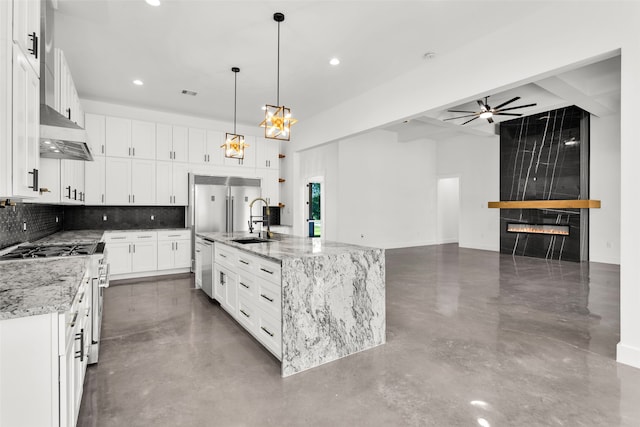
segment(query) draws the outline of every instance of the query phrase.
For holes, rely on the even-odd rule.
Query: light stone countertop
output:
[[[35,243],[42,244],[56,244],[79,243],[99,242],[104,234],[104,230],[72,230],[70,231],[64,231],[58,232],[36,241]]]
[[[368,247],[324,240],[317,238],[294,236],[284,234],[274,233],[274,237],[270,242],[261,243],[243,244],[231,241],[235,239],[253,237],[257,238],[259,234],[255,233],[251,234],[247,232],[224,233],[218,232],[214,233],[206,232],[197,233],[197,235],[211,241],[222,243],[258,256],[279,262],[286,258],[298,258],[321,257],[332,255],[338,255],[347,253],[369,251],[378,251],[379,249]]]
[[[61,257],[5,261],[0,261],[0,320],[44,314],[57,313],[62,313],[69,310],[87,268],[88,256],[75,256],[73,257]]]

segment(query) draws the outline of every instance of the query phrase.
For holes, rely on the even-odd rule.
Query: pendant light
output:
[[[236,129],[237,94],[237,73],[241,70],[237,67],[232,67],[231,71],[234,73],[234,128],[233,133],[226,133],[225,143],[220,147],[225,149],[225,157],[229,158],[242,159],[244,158],[245,148],[249,146],[245,142],[244,136],[237,134]]]
[[[273,15],[273,19],[278,23],[278,39],[277,62],[277,105],[265,105],[265,118],[259,125],[265,128],[265,138],[279,140],[290,141],[290,127],[298,121],[292,117],[290,108],[280,105],[279,98],[280,57],[280,24],[285,18],[284,14],[278,12]]]

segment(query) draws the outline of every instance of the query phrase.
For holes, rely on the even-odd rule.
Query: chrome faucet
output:
[[[272,238],[273,234],[270,230],[270,209],[267,201],[263,198],[256,198],[250,202],[249,206],[250,210],[249,229],[250,233],[253,233],[253,228],[254,230],[253,224],[260,223],[264,225],[265,221],[267,225],[267,238]],[[252,207],[256,201],[263,201],[266,207],[265,215],[258,215],[254,216],[252,213]],[[254,220],[254,218],[260,218],[260,220]]]

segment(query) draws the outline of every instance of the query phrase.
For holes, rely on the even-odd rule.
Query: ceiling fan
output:
[[[495,107],[490,107],[488,104],[488,96],[484,98],[484,103],[481,99],[476,101],[480,107],[480,111],[451,110],[447,110],[448,112],[461,113],[469,113],[466,115],[445,119],[442,121],[454,120],[464,118],[473,117],[461,124],[464,125],[479,118],[484,118],[490,123],[494,123],[493,116],[503,115],[504,116],[514,116],[518,117],[524,115],[517,113],[507,113],[503,112],[537,105],[536,103],[506,108],[502,108],[520,99],[520,97],[515,97]]]

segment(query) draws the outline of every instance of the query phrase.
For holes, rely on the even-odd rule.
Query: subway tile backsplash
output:
[[[4,208],[0,208],[0,249],[24,242],[31,242],[62,230],[63,226],[63,206],[35,204],[19,203],[12,207],[10,206]],[[24,231],[24,223],[26,223],[26,231]]]
[[[153,229],[158,228],[185,228],[186,208],[179,206],[64,206],[64,230],[73,230],[89,229],[102,230]]]

